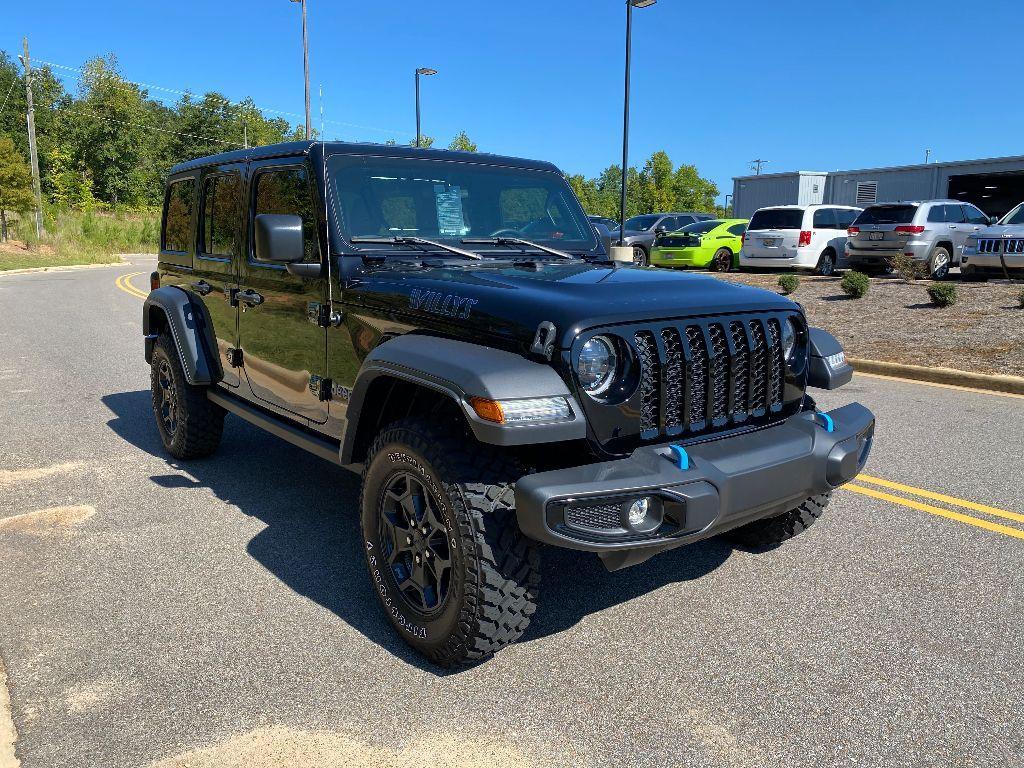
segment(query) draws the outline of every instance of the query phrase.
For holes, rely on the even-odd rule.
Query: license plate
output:
[[[780,238],[766,238],[761,241],[765,247],[774,247],[778,245],[780,241]]]
[[[880,241],[884,239],[884,232],[869,232],[869,240],[874,241]]]

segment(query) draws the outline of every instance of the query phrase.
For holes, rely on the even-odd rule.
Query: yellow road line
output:
[[[145,273],[137,272],[120,276],[115,282],[116,287],[125,292],[135,297],[143,299],[147,298],[147,294],[142,291],[131,284],[130,279],[136,277]]]
[[[1024,531],[997,523],[919,502],[850,483],[842,487],[847,490],[864,495],[953,520],[1016,538],[1024,540]]]
[[[856,481],[900,491],[971,510],[1019,522],[1024,523],[1024,515],[990,506],[894,482],[864,474],[859,474]]]
[[[879,374],[855,371],[855,377],[867,377],[925,386],[943,388],[999,397],[1019,399],[1024,399],[1024,395],[970,387],[911,379],[900,377]]]

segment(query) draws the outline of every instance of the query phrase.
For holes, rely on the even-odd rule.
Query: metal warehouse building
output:
[[[804,171],[755,175],[734,178],[733,207],[737,217],[748,218],[759,208],[772,205],[824,203],[863,206],[877,202],[950,198],[971,202],[990,215],[1001,216],[1024,199],[1024,157],[1006,157],[978,160],[947,162],[861,170],[825,172]]]

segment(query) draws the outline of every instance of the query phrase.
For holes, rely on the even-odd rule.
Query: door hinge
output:
[[[234,368],[242,367],[243,363],[243,350],[240,348],[228,348],[225,353],[226,358],[230,366]]]
[[[342,316],[340,312],[332,312],[327,304],[316,302],[310,302],[307,308],[307,318],[310,323],[322,328],[337,327],[341,326]]]
[[[320,402],[326,402],[332,400],[333,384],[331,378],[322,377],[315,375],[311,375],[309,386],[310,391],[316,396]]]

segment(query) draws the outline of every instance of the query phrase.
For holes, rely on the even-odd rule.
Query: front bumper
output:
[[[872,412],[855,402],[828,413],[828,419],[809,411],[760,430],[685,446],[690,468],[680,470],[678,455],[668,445],[640,447],[629,458],[528,475],[518,481],[515,490],[518,525],[527,536],[546,544],[599,553],[612,570],[641,562],[662,551],[704,539],[752,521],[787,512],[811,496],[826,493],[853,479],[863,467],[872,443],[875,421]],[[609,517],[609,510],[627,509],[631,500],[646,497],[662,515],[661,524],[645,532],[630,528],[624,512],[619,525]],[[604,510],[596,515],[601,525],[591,525],[586,510]]]

